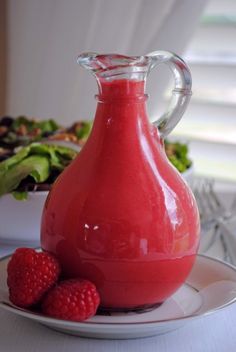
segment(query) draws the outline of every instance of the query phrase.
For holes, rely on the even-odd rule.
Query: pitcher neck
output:
[[[106,80],[98,79],[97,81],[98,83],[99,93],[96,97],[99,102],[108,103],[110,102],[115,103],[138,103],[145,102],[148,96],[145,93],[145,80],[139,80],[127,79],[122,79]]]

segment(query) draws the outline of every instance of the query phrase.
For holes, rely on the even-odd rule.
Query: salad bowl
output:
[[[38,246],[40,241],[40,230],[41,214],[43,209],[44,203],[48,194],[48,191],[41,191],[37,192],[29,192],[28,195],[27,200],[23,201],[16,200],[11,194],[6,194],[0,198],[0,239],[1,243],[5,243],[11,245],[17,245]]]
[[[9,244],[15,246],[19,245],[38,246],[40,242],[40,230],[41,216],[44,204],[50,189],[53,182],[60,173],[77,154],[80,150],[79,145],[69,142],[57,141],[34,143],[22,149],[11,158],[0,164],[0,243]],[[45,168],[45,161],[49,168]],[[16,187],[11,187],[14,183]]]

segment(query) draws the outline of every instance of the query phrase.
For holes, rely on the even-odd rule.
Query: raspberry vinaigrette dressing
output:
[[[145,79],[153,62],[153,56],[135,57],[125,57],[118,55],[105,55],[85,54],[79,57],[80,63],[95,74],[99,84],[98,104],[92,131],[86,144],[78,156],[56,181],[47,199],[42,217],[41,240],[42,248],[55,254],[61,263],[64,277],[81,277],[89,279],[96,285],[101,297],[101,307],[108,309],[135,309],[159,304],[175,292],[184,282],[194,263],[199,241],[199,218],[195,201],[190,190],[179,174],[168,161],[164,151],[161,135],[173,126],[172,112],[176,112],[178,120],[182,114],[177,106],[182,98],[182,105],[187,104],[189,93],[185,87],[177,87],[177,97],[172,98],[172,107],[168,119],[162,118],[159,130],[149,123],[146,110]],[[177,68],[182,71],[183,61]]]

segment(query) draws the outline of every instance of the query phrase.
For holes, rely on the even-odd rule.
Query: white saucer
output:
[[[146,337],[166,333],[176,329],[196,318],[205,316],[229,305],[236,301],[236,268],[218,260],[204,256],[198,255],[196,262],[192,271],[185,284],[169,299],[159,307],[152,310],[143,312],[115,313],[111,315],[98,315],[84,322],[79,323],[49,318],[33,312],[15,307],[8,301],[8,291],[6,281],[7,274],[6,269],[10,257],[3,258],[0,262],[0,306],[5,309],[12,312],[43,324],[53,329],[69,334],[86,337],[112,339],[122,339]]]

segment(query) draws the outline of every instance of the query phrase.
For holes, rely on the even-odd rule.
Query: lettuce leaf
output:
[[[30,151],[30,145],[19,150],[18,153],[11,157],[1,162],[0,163],[0,174],[5,171],[6,171],[10,168],[22,161],[23,159],[29,155]]]
[[[15,191],[13,192],[12,193],[13,197],[17,200],[23,201],[21,200],[27,200],[28,196],[28,192],[24,191]]]
[[[50,163],[51,167],[59,170],[63,170],[67,164],[77,156],[77,152],[74,150],[67,147],[56,145],[50,145],[37,143],[33,143],[30,150],[30,154],[34,154],[45,155],[49,157],[50,159]]]
[[[35,183],[41,183],[46,181],[49,177],[52,171],[55,170],[63,171],[66,166],[77,156],[77,152],[70,148],[62,146],[48,144],[32,143],[32,144],[20,149],[17,154],[1,162],[0,163],[0,197],[5,194],[10,192],[17,191],[17,188],[23,179],[30,176],[34,179]],[[16,192],[14,195],[16,199],[21,200],[26,199],[26,194],[22,194],[25,192]]]
[[[17,188],[22,180],[28,176],[32,176],[35,182],[43,182],[49,177],[50,171],[50,164],[48,158],[44,156],[37,155],[33,155],[28,157],[16,164],[12,165],[6,170],[0,172],[0,196],[13,191]]]
[[[92,126],[92,122],[88,121],[90,122],[84,121],[80,127],[78,128],[76,128],[75,133],[77,137],[79,140],[85,138],[87,138],[89,136]]]

